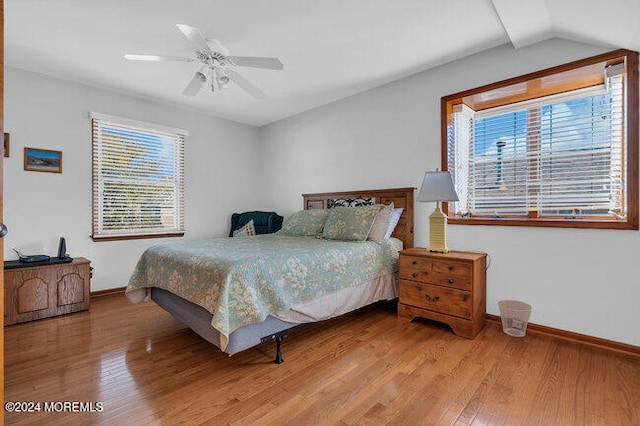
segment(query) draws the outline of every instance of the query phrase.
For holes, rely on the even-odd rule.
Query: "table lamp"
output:
[[[437,170],[433,172],[426,172],[422,184],[417,200],[419,202],[436,202],[436,207],[434,211],[430,216],[429,237],[429,251],[435,252],[448,253],[446,234],[447,217],[442,211],[439,204],[444,201],[458,201],[458,197],[456,193],[450,173],[447,171],[439,171]]]

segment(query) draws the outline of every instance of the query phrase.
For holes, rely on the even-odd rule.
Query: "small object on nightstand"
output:
[[[400,252],[398,318],[410,321],[417,317],[430,319],[448,324],[456,335],[473,339],[485,325],[486,307],[486,254],[481,253],[463,252],[436,253],[428,251],[423,248],[411,248]]]

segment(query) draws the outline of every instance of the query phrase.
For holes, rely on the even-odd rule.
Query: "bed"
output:
[[[202,337],[230,355],[269,341],[276,341],[276,363],[282,363],[280,344],[284,335],[306,324],[334,317],[382,300],[397,298],[397,251],[413,246],[413,188],[307,194],[303,194],[304,210],[315,210],[319,214],[339,202],[390,205],[404,209],[390,239],[379,242],[367,241],[361,242],[326,240],[313,235],[295,236],[280,233],[241,238],[224,238],[159,244],[150,248],[141,256],[127,288],[127,296],[135,303],[149,298]]]

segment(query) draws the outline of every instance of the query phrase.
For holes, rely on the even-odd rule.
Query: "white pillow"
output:
[[[390,238],[398,223],[402,213],[404,209],[402,208],[394,208],[390,215],[389,220],[389,225],[383,238],[383,240]]]
[[[367,239],[378,243],[382,242],[389,226],[390,216],[393,211],[394,207],[393,202],[389,205],[385,205],[377,214],[374,220],[374,222],[369,232]]]
[[[242,227],[238,229],[233,232],[233,237],[237,237],[254,236],[256,235],[253,219],[252,218],[249,222]]]

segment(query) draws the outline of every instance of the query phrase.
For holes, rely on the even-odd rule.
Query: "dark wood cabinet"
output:
[[[68,263],[31,266],[4,270],[4,317],[5,325],[20,323],[89,309],[90,299],[90,260],[83,258],[75,258],[72,262]]]

